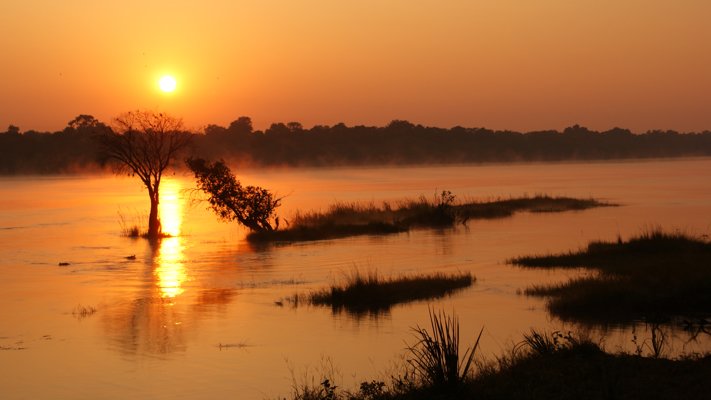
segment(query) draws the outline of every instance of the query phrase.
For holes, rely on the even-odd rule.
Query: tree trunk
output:
[[[150,203],[150,209],[148,227],[148,238],[155,239],[159,237],[162,231],[158,211],[159,196],[157,191],[149,190]]]

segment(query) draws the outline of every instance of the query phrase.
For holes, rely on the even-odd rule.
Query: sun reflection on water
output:
[[[180,237],[183,211],[183,200],[180,196],[180,182],[176,180],[165,180],[162,185],[159,212],[164,233],[170,236],[161,240],[159,249],[156,255],[157,266],[154,272],[162,298],[175,298],[184,292],[182,286],[187,277],[184,261],[182,238]]]
[[[180,198],[181,184],[179,180],[169,180],[165,179],[161,186],[159,209],[159,213],[162,225],[162,232],[167,235],[176,237],[180,235],[182,222],[183,208],[183,199]]]

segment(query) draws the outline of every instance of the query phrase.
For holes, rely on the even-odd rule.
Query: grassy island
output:
[[[288,301],[295,305],[303,302],[309,304],[319,306],[330,306],[334,312],[346,312],[353,315],[359,315],[368,314],[375,315],[389,311],[393,305],[415,301],[434,299],[443,297],[470,286],[477,280],[471,273],[460,273],[448,275],[440,273],[384,278],[375,272],[364,274],[357,271],[349,276],[344,284],[336,285],[304,295],[293,295]]]
[[[486,201],[458,202],[450,191],[444,191],[433,199],[428,199],[423,196],[418,199],[401,201],[396,203],[385,202],[380,205],[373,203],[336,203],[323,212],[298,213],[291,219],[287,228],[273,231],[256,231],[249,234],[247,240],[254,242],[284,242],[317,240],[369,234],[373,235],[405,232],[416,227],[433,228],[451,227],[458,223],[464,224],[471,219],[488,219],[509,217],[517,212],[560,212],[616,205],[592,199],[580,199],[565,197],[553,197],[544,195]]]
[[[640,320],[655,321],[664,321],[674,318],[703,319],[711,315],[711,244],[708,240],[679,233],[666,233],[656,229],[625,241],[620,239],[614,242],[592,242],[584,249],[563,254],[532,256],[514,258],[509,262],[523,267],[538,268],[587,268],[596,271],[594,276],[575,279],[558,285],[536,286],[526,289],[525,294],[549,297],[548,308],[552,313],[564,319],[596,323],[629,323]]]

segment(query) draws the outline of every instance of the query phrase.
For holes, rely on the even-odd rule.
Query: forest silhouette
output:
[[[454,127],[449,129],[417,125],[404,120],[395,120],[386,126],[347,126],[342,123],[331,126],[317,125],[307,129],[299,122],[275,123],[265,130],[254,130],[250,117],[240,117],[228,126],[209,125],[199,132],[191,132],[195,156],[208,159],[223,159],[238,166],[342,166],[556,161],[711,156],[711,131],[683,133],[657,130],[636,134],[627,129],[615,128],[600,132],[576,125],[566,128],[562,132],[553,130],[528,132],[500,131],[483,128]],[[10,125],[5,132],[0,132],[0,174],[42,174],[65,173],[105,168],[106,159],[102,159],[98,138],[112,132],[111,127],[91,116],[82,114],[71,120],[63,130],[55,132],[22,131],[19,127]]]

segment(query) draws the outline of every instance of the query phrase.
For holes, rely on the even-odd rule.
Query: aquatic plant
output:
[[[79,304],[72,310],[72,314],[76,319],[80,320],[89,317],[93,315],[98,311],[96,307],[92,306],[86,306]]]
[[[141,230],[139,220],[141,218],[138,213],[129,218],[120,209],[117,213],[118,217],[118,221],[122,236],[133,238],[137,238],[141,236]]]

